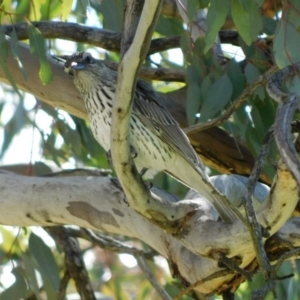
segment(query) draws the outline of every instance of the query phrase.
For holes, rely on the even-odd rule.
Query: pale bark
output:
[[[216,215],[211,206],[203,199],[186,200],[177,202],[169,202],[169,206],[181,203],[194,209],[194,214],[188,218],[180,233],[175,237],[148,221],[126,204],[123,193],[113,179],[106,177],[79,176],[71,177],[28,177],[4,173],[0,175],[1,205],[0,218],[2,225],[23,226],[33,226],[75,225],[103,232],[122,234],[140,239],[151,246],[170,261],[176,274],[192,284],[220,270],[217,259],[219,254],[223,253],[232,258],[237,257],[243,258],[240,267],[246,267],[255,259],[251,237],[240,220],[230,225],[216,220]],[[267,228],[272,235],[276,232],[283,242],[289,242],[295,247],[300,246],[299,231],[299,218],[294,218],[287,221],[298,201],[299,189],[295,181],[282,162],[279,166],[277,176],[268,198],[258,210],[258,218],[261,224]],[[212,293],[228,288],[227,284],[234,276],[228,275],[199,284],[197,291],[205,294]],[[223,175],[219,180],[212,179],[221,191],[230,196],[243,189],[232,177]],[[266,190],[259,187],[255,195],[260,202],[266,196]],[[168,196],[160,194],[159,197],[164,197],[167,206]],[[233,187],[226,190],[231,182]]]

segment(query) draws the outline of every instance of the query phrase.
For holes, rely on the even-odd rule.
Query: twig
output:
[[[254,191],[256,184],[258,181],[260,177],[260,173],[261,173],[264,161],[268,154],[271,142],[273,139],[273,134],[274,132],[272,127],[267,133],[264,138],[262,142],[262,146],[259,154],[256,160],[253,168],[248,180],[247,185],[248,192],[252,195]]]
[[[300,248],[296,248],[296,249],[291,250],[281,255],[281,256],[278,260],[274,266],[272,266],[274,274],[275,273],[279,270],[279,269],[283,262],[288,259],[297,255],[300,255]]]
[[[300,95],[293,93],[287,93],[283,92],[281,88],[284,83],[292,78],[299,73],[300,69],[300,63],[287,67],[281,70],[275,74],[267,77],[267,90],[270,96],[275,100],[279,102],[279,107],[278,105],[274,126],[274,134],[277,145],[282,158],[287,165],[292,174],[294,175],[299,185],[300,183],[300,166],[297,152],[295,148],[292,140],[291,131],[291,124],[293,116],[300,103]]]
[[[173,300],[180,300],[184,295],[188,293],[194,289],[198,286],[206,282],[217,278],[226,276],[232,274],[234,274],[234,271],[230,270],[221,270],[219,271],[214,273],[201,280],[196,282],[185,289],[181,292],[175,297],[174,296]]]
[[[273,279],[272,281],[268,281],[264,287],[259,290],[255,290],[252,294],[251,296],[251,300],[261,300],[265,299],[266,296],[272,289],[273,293],[273,299],[277,299],[277,296],[275,290],[275,283],[276,283]]]
[[[250,175],[246,186],[248,193],[245,197],[246,198],[244,203],[247,219],[250,225],[250,233],[252,238],[257,260],[259,264],[262,273],[264,277],[267,282],[274,282],[267,286],[271,287],[275,287],[275,281],[271,271],[271,266],[265,250],[264,245],[261,225],[258,223],[251,196],[253,193],[261,172],[264,160],[268,154],[269,149],[273,136],[273,130],[269,130],[264,139],[262,147],[259,155],[257,159]]]
[[[70,228],[66,229],[68,230],[69,234],[75,237],[85,239],[98,246],[101,248],[117,253],[125,253],[130,254],[134,256],[142,255],[146,258],[148,259],[153,257],[157,255],[157,252],[153,251],[144,252],[146,251],[144,251],[131,246],[129,246],[111,237],[103,235],[104,234],[96,234],[92,231],[88,229],[84,228],[78,229]]]
[[[265,84],[267,80],[265,76],[262,76],[245,89],[243,93],[238,97],[226,111],[220,116],[204,123],[196,124],[187,128],[184,130],[186,134],[191,134],[199,132],[215,126],[218,126],[228,119],[232,114],[235,111],[240,107],[256,89],[258,87]],[[269,70],[268,70],[267,74],[271,74],[275,72],[278,68],[277,67],[273,67]]]
[[[147,277],[147,278],[151,284],[160,296],[162,299],[167,300],[172,300],[172,299],[168,294],[158,283],[155,278],[153,274],[150,270],[147,265],[144,257],[140,255],[139,254],[136,258],[139,266]]]
[[[253,276],[253,272],[250,272],[239,267],[237,263],[234,260],[227,257],[223,254],[221,252],[219,259],[219,263],[221,263],[223,264],[231,270],[236,272],[237,273],[241,274],[243,276],[249,281],[253,280],[250,278]]]
[[[88,44],[107,49],[105,50],[120,52],[121,38],[122,34],[120,33],[98,28],[86,26],[74,23],[42,21],[40,22],[31,22],[37,28],[38,28],[45,38],[53,39],[58,38],[75,42]],[[149,55],[171,49],[180,47],[180,36],[172,36],[170,37],[154,39],[151,42],[147,55]],[[14,29],[16,32],[18,39],[24,40],[29,38],[28,27],[28,23],[17,23],[13,25],[3,25],[5,34],[10,35]]]
[[[59,289],[57,295],[57,299],[55,300],[65,300],[66,298],[66,294],[67,286],[71,278],[70,274],[68,270],[65,270],[63,277],[60,282],[60,284]]]
[[[61,226],[55,227],[44,227],[45,230],[51,235],[64,251],[65,255],[65,261],[66,267],[71,277],[75,282],[76,287],[79,294],[82,299],[89,300],[96,300],[90,281],[89,277],[84,264],[81,251],[78,244],[77,240],[69,235],[67,229]]]

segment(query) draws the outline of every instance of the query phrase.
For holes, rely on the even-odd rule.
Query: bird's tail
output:
[[[168,173],[175,178],[187,186],[195,190],[200,194],[206,198],[213,206],[219,214],[223,221],[228,222],[232,222],[237,219],[236,213],[234,211],[225,196],[221,194],[218,190],[216,190],[205,173],[201,165],[196,165],[192,163],[188,163],[183,157],[178,156],[172,167],[168,169],[167,173]]]

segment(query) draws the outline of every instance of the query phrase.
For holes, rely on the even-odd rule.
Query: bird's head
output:
[[[75,84],[80,91],[86,91],[93,87],[101,78],[103,74],[107,68],[102,61],[94,59],[91,54],[87,52],[76,52],[68,58],[65,64],[65,72],[72,76]]]

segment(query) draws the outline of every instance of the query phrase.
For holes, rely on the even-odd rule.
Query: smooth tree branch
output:
[[[188,213],[192,213],[191,207],[186,209],[179,209],[167,203],[163,204],[161,200],[152,197],[148,189],[142,180],[137,171],[133,166],[133,160],[131,156],[128,140],[133,99],[137,77],[137,73],[143,62],[148,49],[155,25],[160,12],[161,0],[156,0],[151,2],[145,1],[137,27],[137,14],[132,15],[132,11],[140,9],[140,5],[141,1],[135,0],[127,2],[124,33],[122,44],[123,49],[121,54],[122,58],[118,70],[118,78],[117,82],[113,108],[111,132],[111,150],[114,167],[128,200],[129,204],[135,209],[146,217],[163,225],[170,221],[169,228],[174,227],[174,221],[181,219],[178,227]]]
[[[300,166],[298,154],[292,141],[291,128],[293,117],[300,104],[300,93],[287,93],[282,90],[283,85],[289,80],[293,79],[300,72],[300,63],[286,67],[275,74],[267,77],[267,90],[269,94],[275,101],[279,102],[279,106],[278,106],[274,124],[274,134],[275,140],[282,158],[288,166],[300,185]]]
[[[190,284],[198,282],[196,290],[205,294],[220,292],[228,288],[228,284],[234,277],[239,283],[245,279],[242,275],[233,275],[231,270],[223,276],[217,276],[210,280],[203,280],[217,272],[225,270],[219,267],[218,261],[210,259],[219,255],[220,250],[230,258],[239,257],[243,261],[239,268],[245,268],[249,266],[255,257],[251,236],[241,221],[231,224],[227,224],[217,221],[215,213],[210,205],[202,198],[181,200],[188,206],[197,207],[196,213],[184,226],[181,233],[174,237],[144,218],[124,202],[124,194],[113,178],[89,176],[61,177],[28,177],[5,173],[0,175],[1,204],[0,217],[2,224],[14,226],[51,226],[71,224],[90,229],[107,233],[114,233],[134,237],[143,241],[169,260],[173,268],[173,276],[181,278]],[[273,236],[274,232],[278,238],[276,246],[289,244],[293,247],[300,247],[299,230],[300,219],[295,217],[287,221],[298,201],[299,188],[295,180],[284,163],[280,163],[274,184],[269,195],[257,211],[257,219]],[[217,188],[229,198],[237,194],[242,188],[235,189],[236,184],[232,185],[233,175],[223,175],[212,179]],[[266,193],[258,190],[253,194],[257,198],[265,199]],[[270,250],[275,255],[271,256],[276,259],[277,248],[269,244]],[[231,286],[237,288],[238,284],[234,281]],[[168,197],[160,194],[162,198],[169,199]]]

